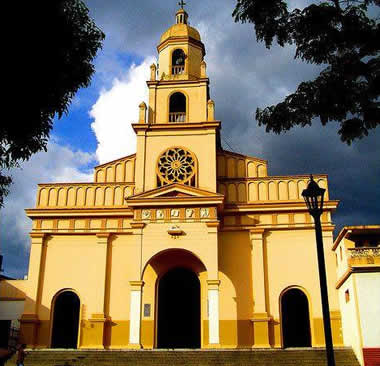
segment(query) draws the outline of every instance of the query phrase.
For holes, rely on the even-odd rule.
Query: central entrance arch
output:
[[[201,321],[200,316],[200,283],[197,275],[193,271],[181,267],[172,269],[167,272],[161,277],[158,284],[157,339],[157,348],[200,348],[201,344],[200,325]]]

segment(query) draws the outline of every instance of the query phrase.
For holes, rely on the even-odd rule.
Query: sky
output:
[[[295,90],[301,81],[314,79],[321,69],[294,59],[294,48],[273,46],[269,51],[262,43],[257,43],[252,24],[235,24],[232,17],[235,0],[187,0],[190,24],[199,30],[207,51],[206,58],[211,96],[216,105],[216,118],[222,121],[223,147],[245,154],[269,160],[269,175],[311,174],[329,174],[330,199],[341,200],[333,219],[338,233],[342,226],[380,224],[379,190],[380,166],[380,129],[371,132],[369,136],[348,146],[340,141],[336,122],[324,127],[316,120],[312,127],[295,128],[282,135],[269,134],[253,119],[256,109],[277,103]],[[140,2],[120,0],[86,0],[91,16],[107,36],[95,62],[96,70],[90,87],[80,90],[73,101],[68,114],[55,122],[47,152],[37,153],[19,169],[12,171],[14,183],[0,213],[0,253],[4,255],[5,274],[17,278],[24,278],[28,269],[31,222],[25,215],[24,209],[34,207],[38,183],[61,182],[91,182],[93,167],[135,152],[135,136],[130,124],[138,120],[138,106],[144,99],[147,103],[147,90],[145,81],[149,79],[149,65],[157,59],[156,47],[162,33],[174,23],[178,0],[145,0]],[[306,0],[292,1],[294,7],[303,7]]]

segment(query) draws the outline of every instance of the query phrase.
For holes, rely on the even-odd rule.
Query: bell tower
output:
[[[206,73],[206,64],[204,60],[205,53],[205,48],[201,40],[199,32],[188,24],[188,13],[183,9],[179,9],[176,14],[176,23],[162,34],[157,50],[159,55],[158,60],[158,66],[152,65],[151,79],[148,83],[149,91],[149,104],[148,123],[185,122],[207,121],[208,81]]]
[[[206,51],[199,32],[188,24],[189,15],[183,8],[184,2],[176,13],[175,24],[163,33],[157,46],[158,56],[158,65],[151,64],[150,80],[146,82],[149,89],[149,105],[141,104],[139,122],[133,125],[137,138],[136,177],[136,192],[142,192],[171,183],[180,183],[216,192],[216,136],[220,126],[220,122],[214,119],[214,102],[210,99],[209,90],[209,80],[207,76],[205,57]]]

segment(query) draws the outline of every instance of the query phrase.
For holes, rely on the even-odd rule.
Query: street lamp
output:
[[[303,190],[302,195],[303,196],[309,211],[310,215],[314,218],[316,238],[318,262],[321,296],[323,315],[323,319],[328,366],[335,366],[334,352],[333,347],[331,330],[330,319],[326,274],[322,233],[320,217],[323,211],[324,195],[325,189],[319,187],[311,175],[307,189]]]

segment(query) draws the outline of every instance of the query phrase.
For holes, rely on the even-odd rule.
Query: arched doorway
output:
[[[78,335],[79,323],[80,301],[77,295],[71,291],[64,291],[57,296],[54,302],[53,324],[52,335],[51,348],[77,348]]]
[[[281,300],[282,333],[283,337],[283,344],[284,348],[291,347],[311,347],[310,323],[308,299],[304,292],[295,288],[294,288],[288,290],[282,295]]]
[[[196,274],[190,270],[183,268],[175,268],[170,270],[159,280],[158,289],[158,302],[157,339],[157,348],[200,348],[200,283]]]

